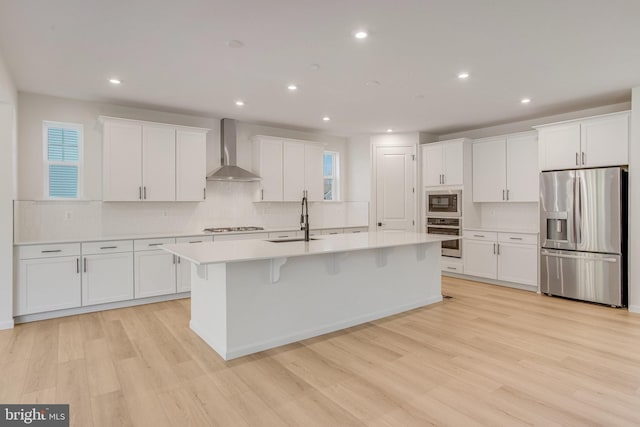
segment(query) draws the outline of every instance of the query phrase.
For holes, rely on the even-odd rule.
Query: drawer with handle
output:
[[[454,263],[443,261],[441,263],[441,271],[444,273],[449,272],[454,273],[463,274],[463,264],[461,263]]]
[[[537,234],[512,233],[504,233],[500,232],[502,233],[498,233],[498,242],[505,243],[513,243],[530,244],[535,245],[538,243]]]
[[[207,236],[196,236],[180,237],[176,238],[176,243],[184,243],[195,244],[208,242],[212,242],[213,240],[213,236],[209,235]]]
[[[175,243],[175,238],[157,238],[153,239],[146,239],[134,240],[134,251],[138,251],[153,250],[159,249],[159,246],[166,244],[171,244]]]
[[[290,238],[301,237],[303,233],[296,231],[289,231],[287,232],[270,232],[269,235],[269,239],[279,239]]]
[[[340,228],[332,228],[330,229],[323,229],[321,233],[324,235],[329,235],[342,234],[344,233],[344,229]]]
[[[463,235],[465,239],[492,241],[497,241],[497,232],[491,232],[476,230],[466,230],[465,228]]]
[[[112,253],[133,252],[133,240],[119,240],[117,241],[108,241],[90,242],[82,243],[82,255],[90,255],[108,253]]]
[[[16,255],[18,259],[28,259],[54,257],[73,256],[79,256],[81,252],[81,247],[80,243],[67,243],[65,244],[28,245],[20,246],[16,246]]]

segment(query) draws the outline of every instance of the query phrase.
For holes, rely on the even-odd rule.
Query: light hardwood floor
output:
[[[527,292],[444,277],[443,292],[453,298],[439,304],[225,363],[188,328],[189,299],[24,324],[0,333],[0,403],[70,403],[72,426],[207,426],[211,425],[234,426],[398,426],[451,425],[455,426],[584,425],[640,425],[640,316],[621,310],[542,296]]]

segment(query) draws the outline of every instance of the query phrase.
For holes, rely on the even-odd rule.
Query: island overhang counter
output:
[[[379,232],[319,236],[311,241],[276,242],[264,240],[249,240],[163,245],[163,249],[192,263],[191,315],[190,328],[225,360],[231,359],[345,328],[442,301],[440,259],[442,241],[460,238],[453,236],[439,236],[413,232],[383,231]]]

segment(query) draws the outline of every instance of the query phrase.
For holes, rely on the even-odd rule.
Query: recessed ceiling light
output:
[[[245,105],[244,101],[240,100],[236,101],[235,104],[236,106],[240,106],[240,107]]]
[[[469,78],[469,73],[465,72],[462,72],[458,74],[458,78],[462,80],[464,80],[468,78]]]
[[[531,102],[531,99],[529,98],[523,98],[522,100],[521,98],[521,103],[523,104],[527,104]]]
[[[327,122],[331,120],[329,116],[325,116],[321,119],[326,122]]]
[[[287,86],[288,90],[293,91],[297,90],[298,89],[297,85],[293,84],[291,84]]]
[[[310,66],[310,69],[314,71],[318,71],[320,69],[320,65],[316,63],[312,63]]]
[[[393,129],[389,128],[385,131],[388,133],[394,132],[393,131]]]
[[[244,43],[242,41],[238,40],[230,40],[226,42],[227,47],[232,48],[240,48],[244,47]]]
[[[110,80],[109,78],[109,82],[112,84],[116,85],[120,85],[122,83],[120,79],[115,78],[111,78]]]
[[[363,30],[359,30],[354,33],[354,37],[358,39],[364,39],[368,37],[368,33],[367,32]]]

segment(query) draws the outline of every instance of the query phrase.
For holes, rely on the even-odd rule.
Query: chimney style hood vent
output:
[[[221,119],[221,136],[220,140],[221,152],[221,167],[211,173],[207,176],[207,180],[216,181],[238,181],[242,182],[253,181],[259,181],[261,178],[251,172],[241,168],[236,165],[236,121],[232,119]]]

